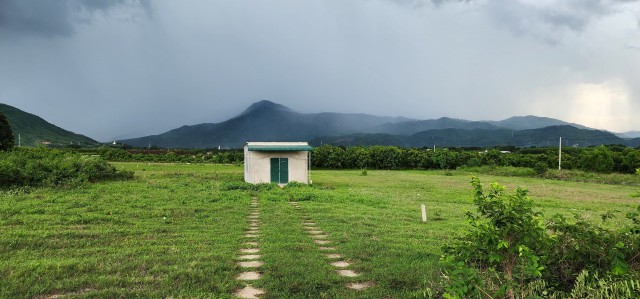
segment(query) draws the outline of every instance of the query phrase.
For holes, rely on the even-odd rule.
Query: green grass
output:
[[[234,279],[242,270],[235,264],[247,225],[250,197],[257,196],[260,202],[261,237],[264,277],[252,285],[266,290],[265,298],[421,298],[427,288],[438,290],[439,269],[437,262],[443,246],[465,228],[465,210],[473,209],[471,202],[470,171],[369,171],[365,177],[358,171],[312,171],[313,186],[249,189],[237,188],[242,180],[242,167],[229,165],[117,163],[118,168],[136,171],[135,179],[128,181],[104,182],[71,189],[32,189],[28,192],[0,192],[0,298],[28,298],[66,295],[70,298],[106,298],[123,297],[226,298],[243,285]],[[638,187],[515,177],[479,176],[484,183],[497,181],[511,189],[520,186],[528,187],[531,196],[546,215],[579,213],[589,220],[599,221],[601,214],[609,210],[618,210],[622,216],[640,204],[640,198],[632,198]],[[333,244],[362,276],[357,278],[341,278],[302,228],[303,214],[308,214],[329,237]],[[375,287],[359,292],[346,289],[345,284],[351,281],[374,281]],[[423,225],[420,218],[420,203],[426,203],[429,221]],[[296,199],[303,208],[299,212],[285,202]],[[608,225],[618,225],[616,219]]]

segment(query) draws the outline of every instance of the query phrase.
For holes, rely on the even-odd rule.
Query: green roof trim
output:
[[[310,151],[314,148],[313,147],[306,145],[248,145],[248,150],[251,151]]]

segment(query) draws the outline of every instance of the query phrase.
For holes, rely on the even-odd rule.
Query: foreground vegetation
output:
[[[544,176],[549,170],[558,169],[558,147],[532,148],[502,147],[485,149],[479,148],[451,148],[447,149],[411,148],[404,148],[393,146],[367,146],[341,147],[325,145],[314,149],[311,153],[312,168],[331,169],[384,169],[388,170],[405,169],[439,170],[463,168],[492,167],[514,167],[532,170],[526,176]],[[176,150],[160,149],[129,149],[104,147],[97,149],[75,149],[79,153],[99,155],[109,161],[128,162],[172,162],[195,163],[243,163],[243,150],[193,149],[180,149]],[[614,145],[584,148],[562,147],[562,170],[603,174],[613,173],[632,174],[640,167],[640,149]]]
[[[17,148],[11,151],[0,151],[0,189],[13,187],[68,186],[73,186],[89,182],[117,179],[131,179],[134,172],[120,171],[99,156],[85,156],[72,152],[38,148]]]
[[[312,171],[313,186],[292,185],[282,189],[269,185],[256,187],[242,183],[242,167],[238,165],[117,163],[119,171],[135,171],[132,180],[99,182],[65,189],[48,187],[0,193],[0,294],[1,298],[45,298],[57,295],[98,298],[131,297],[157,298],[161,297],[190,298],[232,297],[233,292],[243,285],[234,278],[242,271],[235,263],[247,224],[250,197],[257,196],[260,202],[262,234],[260,240],[265,263],[263,277],[253,285],[265,289],[265,298],[298,298],[305,297],[338,298],[421,298],[441,295],[448,287],[443,281],[441,259],[443,248],[465,234],[466,210],[474,210],[472,189],[469,184],[471,173],[466,170],[448,171],[400,171],[368,170],[365,175],[360,171]],[[480,180],[487,182],[499,181],[512,190],[517,186],[528,186],[534,210],[543,210],[545,215],[562,214],[573,224],[573,214],[579,214],[587,223],[600,223],[602,214],[617,209],[603,227],[615,230],[628,225],[625,215],[636,211],[640,198],[632,197],[638,187],[561,181],[522,177],[499,177],[481,173]],[[303,210],[328,234],[331,241],[362,276],[357,279],[374,282],[374,287],[360,292],[346,289],[343,285],[351,279],[339,277],[304,232],[300,214],[285,202],[297,200]],[[424,225],[420,219],[420,202],[427,205],[428,222]]]

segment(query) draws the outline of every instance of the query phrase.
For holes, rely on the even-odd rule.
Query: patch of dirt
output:
[[[249,271],[247,272],[243,272],[238,275],[236,279],[239,280],[259,280],[262,274],[259,272],[253,271]]]
[[[355,290],[363,290],[371,287],[374,285],[373,282],[369,281],[368,282],[356,283],[347,283],[346,286],[347,288]]]
[[[246,253],[257,253],[261,250],[257,248],[244,248],[239,250],[241,251],[239,252]]]
[[[334,247],[320,247],[317,249],[324,251],[332,251],[337,249]]]
[[[351,277],[356,277],[360,275],[360,274],[355,272],[351,270],[337,270],[337,272],[340,276]]]
[[[238,266],[245,268],[253,268],[260,267],[264,265],[264,263],[260,261],[249,261],[247,262],[238,262]]]
[[[261,295],[265,294],[265,291],[260,289],[253,288],[252,286],[246,286],[246,287],[235,292],[235,296],[240,298],[249,299],[260,298]]]
[[[252,255],[240,255],[238,258],[238,259],[243,260],[253,260],[261,258],[261,255],[254,254]]]
[[[340,268],[344,268],[350,266],[350,263],[345,261],[338,261],[330,263],[332,266]]]

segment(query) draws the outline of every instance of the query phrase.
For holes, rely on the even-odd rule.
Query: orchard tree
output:
[[[8,121],[4,115],[4,114],[0,112],[0,151],[7,151],[12,149],[14,145],[14,136]]]

